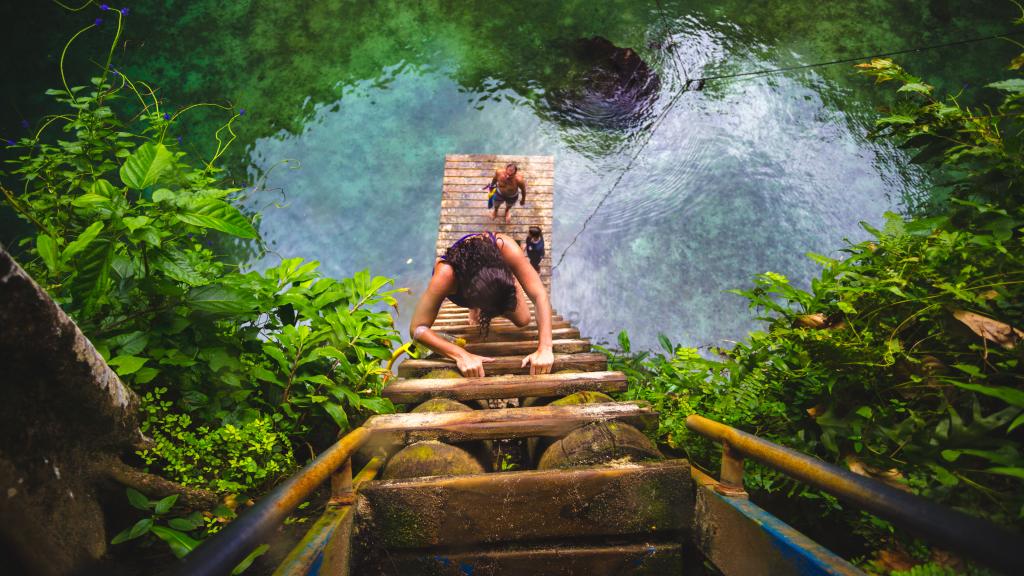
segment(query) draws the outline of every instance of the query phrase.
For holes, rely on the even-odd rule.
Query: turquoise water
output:
[[[329,274],[346,275],[367,267],[419,292],[430,275],[445,153],[551,154],[556,158],[553,252],[553,304],[598,341],[626,328],[638,347],[655,347],[659,331],[687,345],[728,344],[754,326],[744,300],[723,291],[749,285],[752,274],[771,270],[805,284],[816,272],[805,251],[835,255],[845,240],[866,237],[858,221],[879,222],[886,210],[904,210],[927,197],[928,179],[906,163],[904,152],[865,137],[888,93],[840,65],[754,78],[710,81],[702,91],[681,92],[688,79],[802,64],[980,36],[1010,28],[1013,5],[987,2],[703,2],[307,2],[164,1],[132,7],[119,63],[130,74],[159,86],[168,107],[212,99],[246,109],[229,163],[240,184],[257,184],[250,205],[265,210],[261,228],[275,254],[319,259]],[[982,79],[995,79],[1015,50],[1007,42],[993,41],[909,55],[898,59],[941,90],[964,90],[966,98],[982,97]],[[598,36],[635,51],[658,78],[635,102],[595,82],[594,58],[577,41]],[[87,10],[75,15],[49,15],[55,27],[45,46],[23,46],[24,62],[40,61],[37,74],[4,90],[22,115],[39,108],[30,94],[57,82],[41,79],[67,31],[97,15]],[[180,129],[186,144],[206,151],[216,116],[199,113],[184,122]],[[98,33],[75,48],[67,69],[84,78],[104,37]],[[9,106],[3,123],[17,121]]]

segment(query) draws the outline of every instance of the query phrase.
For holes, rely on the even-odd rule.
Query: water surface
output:
[[[639,347],[655,347],[658,332],[692,346],[740,339],[753,324],[744,300],[723,290],[749,285],[752,274],[772,270],[805,284],[817,271],[804,252],[838,253],[845,240],[866,237],[858,221],[879,222],[886,210],[905,210],[927,194],[928,182],[893,146],[865,138],[887,94],[844,64],[752,78],[709,81],[701,91],[683,89],[692,79],[810,63],[979,36],[1010,28],[1013,5],[987,2],[739,2],[735,1],[587,2],[307,2],[169,0],[133,7],[119,64],[132,75],[152,81],[171,108],[200,100],[228,101],[246,111],[229,164],[236,179],[258,186],[250,205],[265,209],[261,229],[276,253],[268,257],[301,255],[320,260],[328,274],[347,275],[365,267],[420,291],[430,275],[445,153],[544,154],[556,157],[553,304],[598,341],[626,328]],[[1000,76],[1015,47],[996,41],[907,55],[899,60],[941,90],[964,90],[968,98],[983,92],[977,85]],[[656,76],[634,102],[595,83],[595,59],[579,42],[596,36],[635,52]],[[216,116],[197,114],[179,127],[186,145],[205,152]],[[69,70],[85,79],[92,65],[80,52],[69,61]],[[97,15],[88,12],[55,19],[55,28],[70,28]],[[30,95],[13,97],[20,110],[34,110]],[[62,38],[55,32],[47,41],[50,61]],[[82,53],[99,46],[102,36],[82,42]],[[43,56],[26,48],[26,62]],[[4,125],[16,121],[9,107]],[[34,88],[32,80],[13,90]]]

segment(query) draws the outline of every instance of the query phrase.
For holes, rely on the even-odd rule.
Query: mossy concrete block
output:
[[[538,542],[574,538],[648,535],[683,540],[691,529],[693,505],[689,464],[685,459],[565,470],[510,472],[450,477],[376,481],[363,486],[357,498],[358,545],[363,555],[385,554],[388,550],[444,546],[462,547],[485,543]]]

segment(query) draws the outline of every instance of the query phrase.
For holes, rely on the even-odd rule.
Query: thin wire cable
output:
[[[592,219],[615,190],[652,138],[654,133],[668,113],[684,93],[688,91],[691,85],[695,85],[697,91],[701,91],[707,81],[754,77],[771,74],[868,60],[968,44],[995,39],[1024,35],[1024,30],[1015,30],[992,35],[918,47],[901,50],[795,66],[760,70],[734,74],[687,79],[652,125],[647,137],[607,191],[586,219],[569,244],[562,252],[557,263],[552,266],[552,273],[563,262],[566,254],[576,243]],[[659,11],[661,10],[661,1],[657,0]]]
[[[841,64],[894,56],[962,45],[1006,37],[1024,35],[1024,30],[1017,30],[986,36],[973,38],[894,51],[808,64],[771,69],[766,69],[734,74],[704,77],[696,79],[700,82],[764,75]]]

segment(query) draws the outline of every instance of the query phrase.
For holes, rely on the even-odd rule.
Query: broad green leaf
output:
[[[156,502],[154,509],[155,514],[164,514],[170,510],[179,498],[179,494],[172,494]]]
[[[341,405],[332,402],[328,402],[321,405],[324,409],[331,417],[339,428],[346,430],[349,428],[349,421],[344,409]]]
[[[148,216],[138,216],[126,217],[121,220],[126,226],[130,232],[134,232],[137,229],[148,224],[151,220]]]
[[[187,532],[195,529],[196,527],[193,523],[186,519],[182,518],[173,518],[168,521],[168,525],[172,528],[183,532]]]
[[[134,332],[120,334],[110,338],[105,341],[108,346],[112,349],[117,349],[119,354],[128,355],[133,355],[142,351],[148,343],[149,337],[146,331],[132,331]]]
[[[197,226],[213,229],[242,238],[257,238],[257,232],[250,222],[238,209],[224,201],[211,198],[198,198],[191,203],[187,212],[175,214],[180,221]]]
[[[122,166],[119,173],[122,181],[128,187],[138,190],[144,189],[156,183],[161,174],[173,165],[173,155],[164,145],[147,142],[140,146],[130,155]]]
[[[176,196],[174,192],[166,188],[162,188],[153,192],[152,199],[153,202],[163,202],[170,201],[174,200]]]
[[[674,352],[671,342],[667,336],[662,333],[658,333],[658,339],[660,344],[667,354],[671,355],[675,353]]]
[[[139,510],[148,511],[151,507],[149,500],[147,497],[131,487],[126,489],[127,496],[131,505]]]
[[[990,386],[978,384],[974,384],[951,379],[943,379],[943,381],[953,384],[958,387],[963,389],[998,398],[1015,407],[1024,408],[1024,391],[1015,388],[1004,386]]]
[[[152,518],[145,518],[140,520],[129,529],[126,534],[123,532],[119,534],[111,544],[114,544],[134,539],[146,534],[152,528],[153,524]],[[117,539],[123,535],[122,534],[126,535],[120,540]]]
[[[57,245],[53,238],[45,234],[39,234],[36,239],[36,245],[37,251],[48,269],[52,273],[56,273],[58,269],[59,254]]]
[[[897,90],[897,92],[912,92],[927,95],[931,94],[933,87],[927,84],[920,82],[912,82],[904,85]]]
[[[135,373],[134,383],[139,384],[144,384],[153,380],[160,373],[159,369],[151,367],[143,367]]]
[[[1024,479],[1024,468],[1018,467],[995,467],[985,470],[988,472],[1002,475],[1011,476],[1021,479]]]
[[[269,544],[262,544],[255,549],[232,570],[231,575],[236,576],[241,574],[250,567],[250,566],[257,558],[265,553],[269,550]]]
[[[117,192],[117,189],[108,181],[104,179],[97,179],[92,185],[90,189],[90,193],[112,199]]]
[[[148,359],[131,355],[119,355],[108,362],[111,366],[115,367],[115,370],[119,376],[124,376],[132,374],[138,371],[145,363]]]
[[[93,242],[104,227],[104,223],[97,221],[92,224],[73,241],[67,245],[61,256],[63,262],[68,262],[75,256],[87,248]]]
[[[1008,92],[1019,93],[1024,92],[1024,79],[1018,78],[1015,78],[987,84],[988,87]]]
[[[197,311],[219,314],[243,314],[251,312],[256,308],[258,301],[252,293],[240,289],[219,284],[193,288],[188,295],[188,302]]]
[[[99,208],[105,209],[109,211],[113,207],[109,198],[98,194],[90,193],[77,197],[72,201],[72,205],[78,208],[96,209]]]
[[[152,266],[178,282],[182,282],[191,286],[202,286],[210,281],[197,270],[191,254],[176,249],[162,250],[152,261]]]
[[[151,531],[157,536],[167,543],[176,557],[180,559],[192,551],[200,542],[190,537],[186,534],[172,528],[161,526],[152,526]]]

